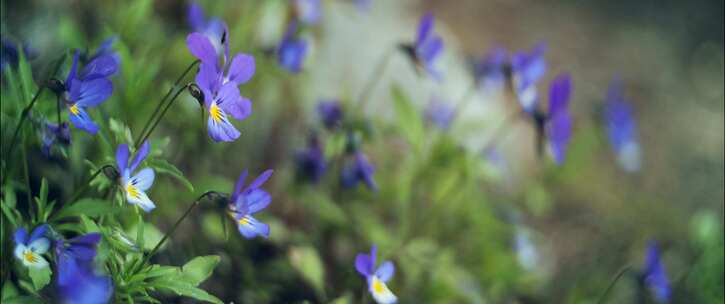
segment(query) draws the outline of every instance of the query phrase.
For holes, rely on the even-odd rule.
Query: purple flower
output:
[[[116,72],[118,66],[115,58],[111,55],[105,55],[95,58],[84,67],[78,75],[77,70],[79,58],[79,53],[75,50],[73,63],[64,83],[65,91],[62,96],[68,108],[71,122],[75,127],[83,130],[91,134],[95,134],[99,128],[97,124],[93,121],[85,109],[90,107],[94,107],[99,105],[109,98],[113,90],[113,86],[111,81],[106,78]]]
[[[20,52],[21,46],[8,39],[1,38],[0,59],[0,74],[2,74],[7,66],[17,66],[19,59]],[[30,50],[30,48],[26,46],[22,47],[22,51],[25,58],[33,57],[35,52]]]
[[[128,145],[122,143],[118,148],[116,154],[116,159],[118,170],[121,174],[120,185],[122,190],[126,197],[128,203],[138,206],[146,212],[149,212],[155,208],[155,204],[150,199],[145,192],[152,186],[155,176],[153,169],[149,168],[142,168],[139,172],[132,176],[139,164],[145,159],[149,152],[150,148],[148,141],[145,141],[136,154],[130,166],[128,166],[129,150]]]
[[[55,248],[57,260],[57,286],[63,303],[97,304],[109,302],[113,291],[112,284],[110,277],[95,274],[93,261],[96,255],[96,248],[101,238],[100,233],[90,233],[66,241],[62,239],[56,241]]]
[[[655,241],[650,241],[648,245],[647,252],[645,260],[644,269],[642,270],[641,277],[643,284],[650,290],[657,301],[661,303],[668,303],[670,300],[671,291],[668,278],[663,264],[660,258],[659,250]]]
[[[538,102],[538,94],[536,90],[536,86],[539,80],[544,76],[546,69],[546,63],[544,57],[544,53],[546,48],[543,43],[539,43],[536,47],[529,52],[524,51],[513,54],[511,58],[511,64],[514,86],[514,90],[523,109],[529,113],[534,111]]]
[[[414,45],[415,61],[421,66],[436,80],[441,80],[442,76],[438,64],[438,59],[443,49],[443,43],[441,37],[433,32],[434,23],[434,16],[430,13],[426,13],[421,19],[418,27],[416,39]]]
[[[324,126],[328,129],[333,129],[337,127],[341,124],[343,116],[343,111],[340,102],[336,100],[332,100],[328,101],[322,101],[318,103],[317,107],[317,111],[319,116],[322,121]]]
[[[23,227],[17,229],[14,235],[15,246],[14,253],[15,257],[21,261],[24,266],[29,267],[40,268],[47,267],[48,262],[41,256],[49,250],[50,242],[46,235],[48,227],[46,223],[35,228],[29,236],[27,232]]]
[[[244,120],[251,114],[252,108],[251,101],[240,95],[238,86],[249,81],[255,72],[255,59],[250,54],[236,53],[229,63],[229,40],[223,37],[221,42],[226,50],[223,57],[223,61],[219,59],[219,55],[210,39],[202,33],[195,32],[187,36],[187,45],[192,55],[201,61],[200,69],[196,77],[196,82],[204,96],[204,106],[210,114],[207,125],[210,138],[215,141],[235,141],[241,133],[231,124],[228,115],[238,120]],[[226,30],[222,36],[227,37]],[[226,25],[222,25],[225,30]]]
[[[217,55],[220,55],[226,51],[227,56],[229,52],[228,43],[226,43],[227,26],[220,18],[214,18],[207,20],[205,16],[202,7],[193,0],[187,7],[187,20],[193,31],[207,36],[213,47]]]
[[[308,141],[308,145],[305,149],[298,151],[295,158],[297,167],[297,172],[298,176],[313,183],[319,182],[326,172],[327,165],[324,157],[324,153],[319,138],[315,135],[311,135]]]
[[[633,116],[633,111],[631,106],[626,100],[623,95],[622,81],[616,78],[609,86],[604,113],[609,139],[613,149],[617,157],[618,162],[623,169],[629,172],[634,172],[640,169],[640,147],[637,132],[636,122]]]
[[[289,25],[287,30],[277,49],[277,59],[279,64],[285,69],[292,73],[297,73],[301,72],[304,61],[307,51],[307,42],[302,38],[297,36],[296,30],[297,30],[296,24],[293,20]]]
[[[377,191],[377,185],[373,179],[373,175],[375,170],[373,166],[362,152],[358,151],[346,157],[341,170],[341,185],[345,188],[352,188],[362,181],[371,191]]]
[[[508,53],[506,49],[499,47],[497,47],[490,50],[488,54],[483,58],[475,62],[474,63],[474,76],[478,85],[485,89],[501,89],[504,85],[506,81],[506,66],[508,63]]]
[[[571,80],[569,74],[562,74],[553,80],[550,86],[549,109],[548,119],[546,129],[549,142],[549,147],[555,161],[558,165],[562,164],[565,158],[567,147],[571,137],[572,122],[568,107],[571,91]]]
[[[432,124],[443,130],[448,129],[451,123],[455,116],[455,109],[446,103],[436,99],[432,99],[428,104],[425,110],[424,115],[427,121]]]
[[[388,304],[397,302],[397,298],[389,289],[385,283],[389,281],[393,277],[395,269],[394,264],[390,261],[383,261],[380,266],[376,269],[376,261],[377,247],[373,244],[370,254],[361,253],[356,256],[355,263],[356,270],[365,278],[368,285],[369,291],[377,303],[382,304]]]
[[[298,20],[305,24],[312,25],[319,23],[322,13],[322,6],[320,0],[291,0],[294,6],[294,10]]]
[[[101,66],[105,70],[101,73],[106,75],[100,77],[107,77],[115,73],[120,64],[121,59],[119,54],[112,49],[113,42],[118,38],[116,36],[112,36],[107,39],[103,42],[101,44],[94,54],[92,54],[89,58],[86,52],[80,56],[80,61],[83,63],[94,63]],[[99,76],[98,74],[95,76]]]
[[[266,170],[252,182],[243,189],[247,173],[246,169],[240,176],[235,186],[234,192],[231,194],[230,203],[230,213],[237,223],[238,229],[241,235],[247,239],[251,239],[258,236],[268,237],[270,230],[268,225],[261,222],[252,216],[265,208],[271,203],[271,194],[260,188],[269,178],[273,172],[272,170]]]
[[[53,145],[57,142],[65,146],[69,145],[71,143],[71,139],[70,126],[68,122],[62,122],[60,125],[45,121],[41,133],[41,151],[45,157],[51,157],[51,152]]]

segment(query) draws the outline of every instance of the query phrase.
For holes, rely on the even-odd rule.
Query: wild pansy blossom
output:
[[[289,25],[276,51],[278,63],[285,69],[292,73],[297,73],[301,72],[307,51],[307,42],[302,38],[297,36],[297,27],[296,22],[292,21]]]
[[[118,170],[121,175],[120,180],[120,186],[127,199],[128,203],[138,206],[146,212],[149,212],[155,208],[155,204],[149,198],[145,192],[152,186],[155,176],[153,169],[149,168],[143,168],[136,174],[132,176],[138,166],[146,157],[151,149],[148,141],[145,141],[136,154],[130,166],[128,166],[129,150],[128,145],[122,143],[118,148],[116,154],[116,159]]]
[[[50,157],[52,148],[56,142],[62,145],[66,146],[70,144],[71,140],[71,136],[70,127],[68,122],[63,122],[59,125],[46,121],[41,129],[41,150],[42,154],[46,157]]]
[[[536,88],[537,83],[544,75],[546,71],[546,63],[544,59],[544,53],[546,48],[544,44],[540,43],[529,52],[521,51],[512,55],[511,59],[511,63],[514,91],[524,111],[531,113],[535,110],[538,102],[538,94]]]
[[[360,151],[351,153],[353,154],[346,156],[341,171],[341,185],[345,188],[351,188],[355,186],[360,182],[363,182],[371,191],[377,191],[377,186],[373,178],[374,170],[375,172],[374,166],[370,163],[365,155]]]
[[[495,47],[488,52],[484,57],[473,63],[473,72],[475,80],[478,86],[484,89],[495,89],[497,90],[502,88],[506,82],[506,67],[508,64],[508,53],[506,49],[499,47]]]
[[[110,277],[97,274],[94,269],[94,260],[97,253],[96,248],[102,236],[98,233],[91,233],[68,240],[59,239],[55,242],[55,250],[57,261],[57,285],[60,297],[62,298],[62,303],[72,303],[89,304],[108,303],[113,292],[113,287]]]
[[[14,235],[15,246],[14,255],[21,261],[24,266],[29,267],[41,268],[46,267],[49,263],[41,256],[49,250],[50,242],[46,235],[48,227],[46,223],[35,228],[29,236],[25,229],[21,227],[17,229]]]
[[[328,101],[322,101],[318,103],[317,107],[317,111],[320,118],[324,126],[328,129],[333,129],[337,127],[342,123],[343,113],[342,107],[339,101],[335,100],[330,100]]]
[[[305,149],[298,151],[295,156],[298,177],[309,181],[313,183],[319,182],[326,172],[327,167],[322,146],[318,137],[316,134],[311,134],[308,140],[308,145]]]
[[[271,195],[260,187],[267,181],[272,174],[274,170],[266,170],[247,186],[243,187],[247,174],[247,169],[240,176],[230,197],[230,214],[236,221],[240,234],[247,239],[251,239],[258,236],[268,237],[270,230],[268,225],[261,222],[252,216],[265,208],[271,203]]]
[[[225,52],[228,53],[228,45],[225,45],[224,41],[227,30],[226,24],[219,18],[215,18],[207,19],[201,6],[197,3],[192,1],[187,8],[187,20],[193,31],[204,35],[208,38],[215,50],[217,55],[221,55]]]
[[[567,147],[571,137],[572,122],[568,107],[571,91],[571,82],[569,74],[561,74],[554,79],[550,86],[549,107],[549,113],[547,119],[546,131],[549,142],[549,148],[554,160],[558,165],[562,164],[565,158]]]
[[[668,303],[670,300],[671,290],[668,277],[660,257],[660,253],[657,245],[655,241],[650,241],[648,244],[644,267],[640,275],[641,282],[644,287],[648,288],[656,300],[661,303]]]
[[[104,66],[117,68],[120,64],[121,59],[119,54],[112,49],[113,44],[117,38],[116,35],[108,38],[98,47],[94,53],[89,56],[87,52],[82,53],[80,56],[80,61],[85,64],[92,62],[99,58],[104,57],[103,61],[113,60],[114,64],[103,62]],[[111,76],[115,70],[107,75]]]
[[[373,244],[370,254],[361,253],[356,256],[355,263],[356,270],[365,278],[368,285],[369,291],[377,303],[382,304],[389,304],[397,302],[397,298],[390,290],[386,284],[394,275],[395,267],[391,261],[383,261],[380,266],[376,269],[376,261],[377,247]]]
[[[435,80],[442,80],[442,75],[438,65],[438,59],[443,49],[443,43],[441,37],[434,33],[434,16],[430,13],[426,13],[421,19],[418,26],[417,35],[413,47],[412,53],[414,61],[417,65],[427,71]]]
[[[640,147],[637,132],[637,128],[631,105],[627,102],[623,95],[622,88],[622,84],[619,79],[615,79],[610,85],[607,94],[604,115],[609,139],[613,149],[617,157],[617,161],[623,169],[629,172],[634,172],[640,169]]]
[[[204,96],[204,106],[210,114],[207,125],[210,138],[215,141],[235,141],[241,134],[228,119],[228,115],[238,120],[243,120],[251,114],[252,108],[251,101],[241,96],[239,92],[238,86],[249,81],[255,72],[255,60],[250,54],[237,53],[229,61],[229,40],[225,25],[223,25],[224,33],[220,41],[224,47],[223,56],[219,56],[211,40],[203,34],[196,32],[187,36],[187,45],[192,55],[201,61],[200,69],[196,77],[196,82]]]
[[[426,121],[442,130],[448,129],[455,116],[455,109],[446,103],[440,100],[433,98],[428,104],[425,110],[424,114]]]
[[[305,24],[309,25],[313,25],[319,23],[322,13],[322,5],[320,0],[290,0],[293,4],[295,14],[298,20]]]
[[[68,108],[70,116],[70,120],[75,127],[83,130],[91,134],[95,134],[98,130],[98,126],[84,109],[97,106],[109,98],[113,89],[112,82],[106,78],[116,72],[118,65],[116,59],[111,55],[104,55],[97,57],[84,66],[79,75],[77,71],[79,57],[79,52],[76,50],[74,54],[73,63],[64,83],[64,93],[62,96]]]

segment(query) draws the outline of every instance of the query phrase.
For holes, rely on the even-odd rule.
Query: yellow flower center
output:
[[[374,292],[378,294],[386,292],[385,291],[385,287],[384,285],[378,278],[374,277],[372,281],[372,288]]]
[[[216,103],[212,103],[209,110],[211,118],[216,122],[218,123],[222,121],[223,117],[223,113]]]
[[[25,250],[23,253],[23,257],[27,262],[32,263],[36,263],[38,260],[36,255],[30,250]]]
[[[238,220],[239,224],[244,225],[249,225],[250,221],[247,216],[245,216],[243,217]]]
[[[77,104],[73,104],[70,108],[71,113],[75,115],[78,115],[79,111]]]
[[[130,196],[137,199],[141,196],[140,195],[139,190],[130,182],[129,182],[126,187],[126,190],[129,195]]]

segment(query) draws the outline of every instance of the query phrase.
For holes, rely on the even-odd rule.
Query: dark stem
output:
[[[621,269],[610,283],[609,285],[597,302],[599,304],[603,304],[606,299],[609,293],[613,288],[622,276],[631,270],[631,266],[626,266]]]
[[[142,141],[140,139],[143,135],[148,129],[152,122],[159,112],[164,103],[172,93],[173,91],[179,84],[192,68],[199,64],[200,60],[196,60],[190,64],[187,68],[177,79],[172,87],[168,91],[158,104],[151,116],[147,121],[142,130],[139,134],[139,140],[136,140],[135,146],[138,147]]]
[[[144,136],[139,138],[135,144],[135,148],[138,149],[141,144],[147,140],[152,133],[163,118],[165,114],[177,98],[189,85],[188,84],[178,89],[176,93],[170,101],[166,105],[158,116],[155,121]]]
[[[361,112],[365,109],[365,105],[368,103],[369,97],[373,90],[379,82],[383,75],[389,62],[389,60],[392,56],[396,49],[392,48],[385,52],[378,62],[372,73],[366,82],[357,100],[357,108],[358,112]]]
[[[155,246],[144,258],[142,262],[138,265],[141,267],[145,266],[153,255],[155,255],[161,247],[167,240],[175,231],[184,219],[186,219],[193,209],[205,198],[209,196],[218,193],[214,191],[207,191],[197,198],[189,207],[186,211],[175,223],[172,227],[170,231],[165,234],[164,236]]]

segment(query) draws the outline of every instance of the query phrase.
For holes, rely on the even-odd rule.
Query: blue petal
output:
[[[235,185],[235,187],[232,193],[231,197],[231,201],[235,203],[237,196],[241,193],[247,174],[248,176],[248,171],[245,169],[240,175]]]
[[[249,239],[253,238],[257,236],[262,236],[266,238],[269,236],[269,226],[259,221],[250,215],[246,215],[247,222],[246,224],[238,222],[238,230],[245,238]]]
[[[420,47],[427,39],[434,25],[434,19],[432,13],[428,12],[421,17],[419,24],[416,38],[415,42],[416,48]]]
[[[16,244],[21,244],[25,245],[29,243],[28,240],[28,234],[26,230],[24,228],[20,227],[15,232],[14,236],[14,240]]]
[[[566,111],[568,105],[571,92],[571,79],[569,75],[565,73],[559,75],[552,82],[550,86],[549,105],[549,115],[552,116],[562,111]]]
[[[255,60],[253,56],[246,54],[239,53],[235,55],[232,59],[228,72],[228,79],[238,85],[243,84],[247,82],[251,79],[254,74],[256,69]]]
[[[111,81],[105,78],[96,78],[96,79],[84,81],[76,80],[72,80],[71,87],[70,99],[76,102],[79,106],[88,107],[93,107],[98,105],[106,100],[111,96],[113,89],[113,85]]]
[[[213,118],[210,117],[208,120],[208,133],[211,139],[217,142],[223,141],[226,142],[230,142],[236,140],[240,136],[240,132],[232,125],[226,117],[226,113],[223,113],[223,119],[219,123],[215,122]]]
[[[246,189],[249,190],[256,189],[258,188],[267,181],[272,174],[274,170],[268,169],[261,174],[253,181],[248,185]]]
[[[203,10],[199,4],[195,2],[191,2],[187,8],[187,20],[189,24],[194,31],[199,32],[203,31],[206,23]]]
[[[393,276],[394,274],[395,268],[393,263],[389,261],[384,261],[381,265],[375,272],[374,275],[378,277],[382,282],[386,282],[390,280]]]
[[[140,163],[146,158],[150,151],[150,145],[147,139],[141,146],[139,150],[137,151],[133,161],[129,169],[131,172],[135,171],[135,170]]]
[[[96,134],[99,129],[98,125],[93,122],[93,121],[86,111],[82,107],[78,106],[77,107],[78,114],[70,113],[70,120],[75,127],[83,130],[91,134]]]
[[[251,114],[252,108],[251,101],[240,96],[237,84],[233,82],[228,82],[223,85],[219,91],[217,98],[217,104],[229,115],[238,120],[243,120]]]
[[[571,136],[571,119],[567,111],[561,112],[552,117],[549,123],[549,139],[551,151],[556,164],[561,165],[563,162],[566,154],[566,150]]]
[[[27,242],[29,244],[36,240],[40,238],[45,237],[45,235],[49,226],[47,224],[43,224],[38,226],[32,231],[32,232]]]
[[[100,56],[94,59],[85,66],[82,70],[80,74],[80,79],[83,79],[85,81],[94,79],[99,78],[107,77],[113,74],[117,71],[118,67],[118,59],[111,54]]]
[[[372,263],[370,256],[367,254],[358,254],[356,257],[355,262],[355,266],[357,271],[362,275],[366,277],[368,277],[373,274],[373,269],[374,265]]]
[[[254,214],[266,208],[271,202],[271,195],[265,191],[257,189],[246,195],[246,202],[248,210],[247,211],[248,214]]]
[[[78,50],[75,50],[74,53],[73,57],[73,61],[70,69],[65,81],[65,85],[68,86],[72,83],[76,76],[77,71],[77,67],[79,58],[79,54]]]
[[[121,172],[122,172],[126,169],[128,165],[129,149],[127,144],[122,144],[117,148],[116,155],[117,169]]]
[[[218,65],[217,53],[214,47],[210,41],[208,37],[200,33],[192,33],[187,36],[187,46],[192,55],[197,58],[203,63],[214,65]]]

